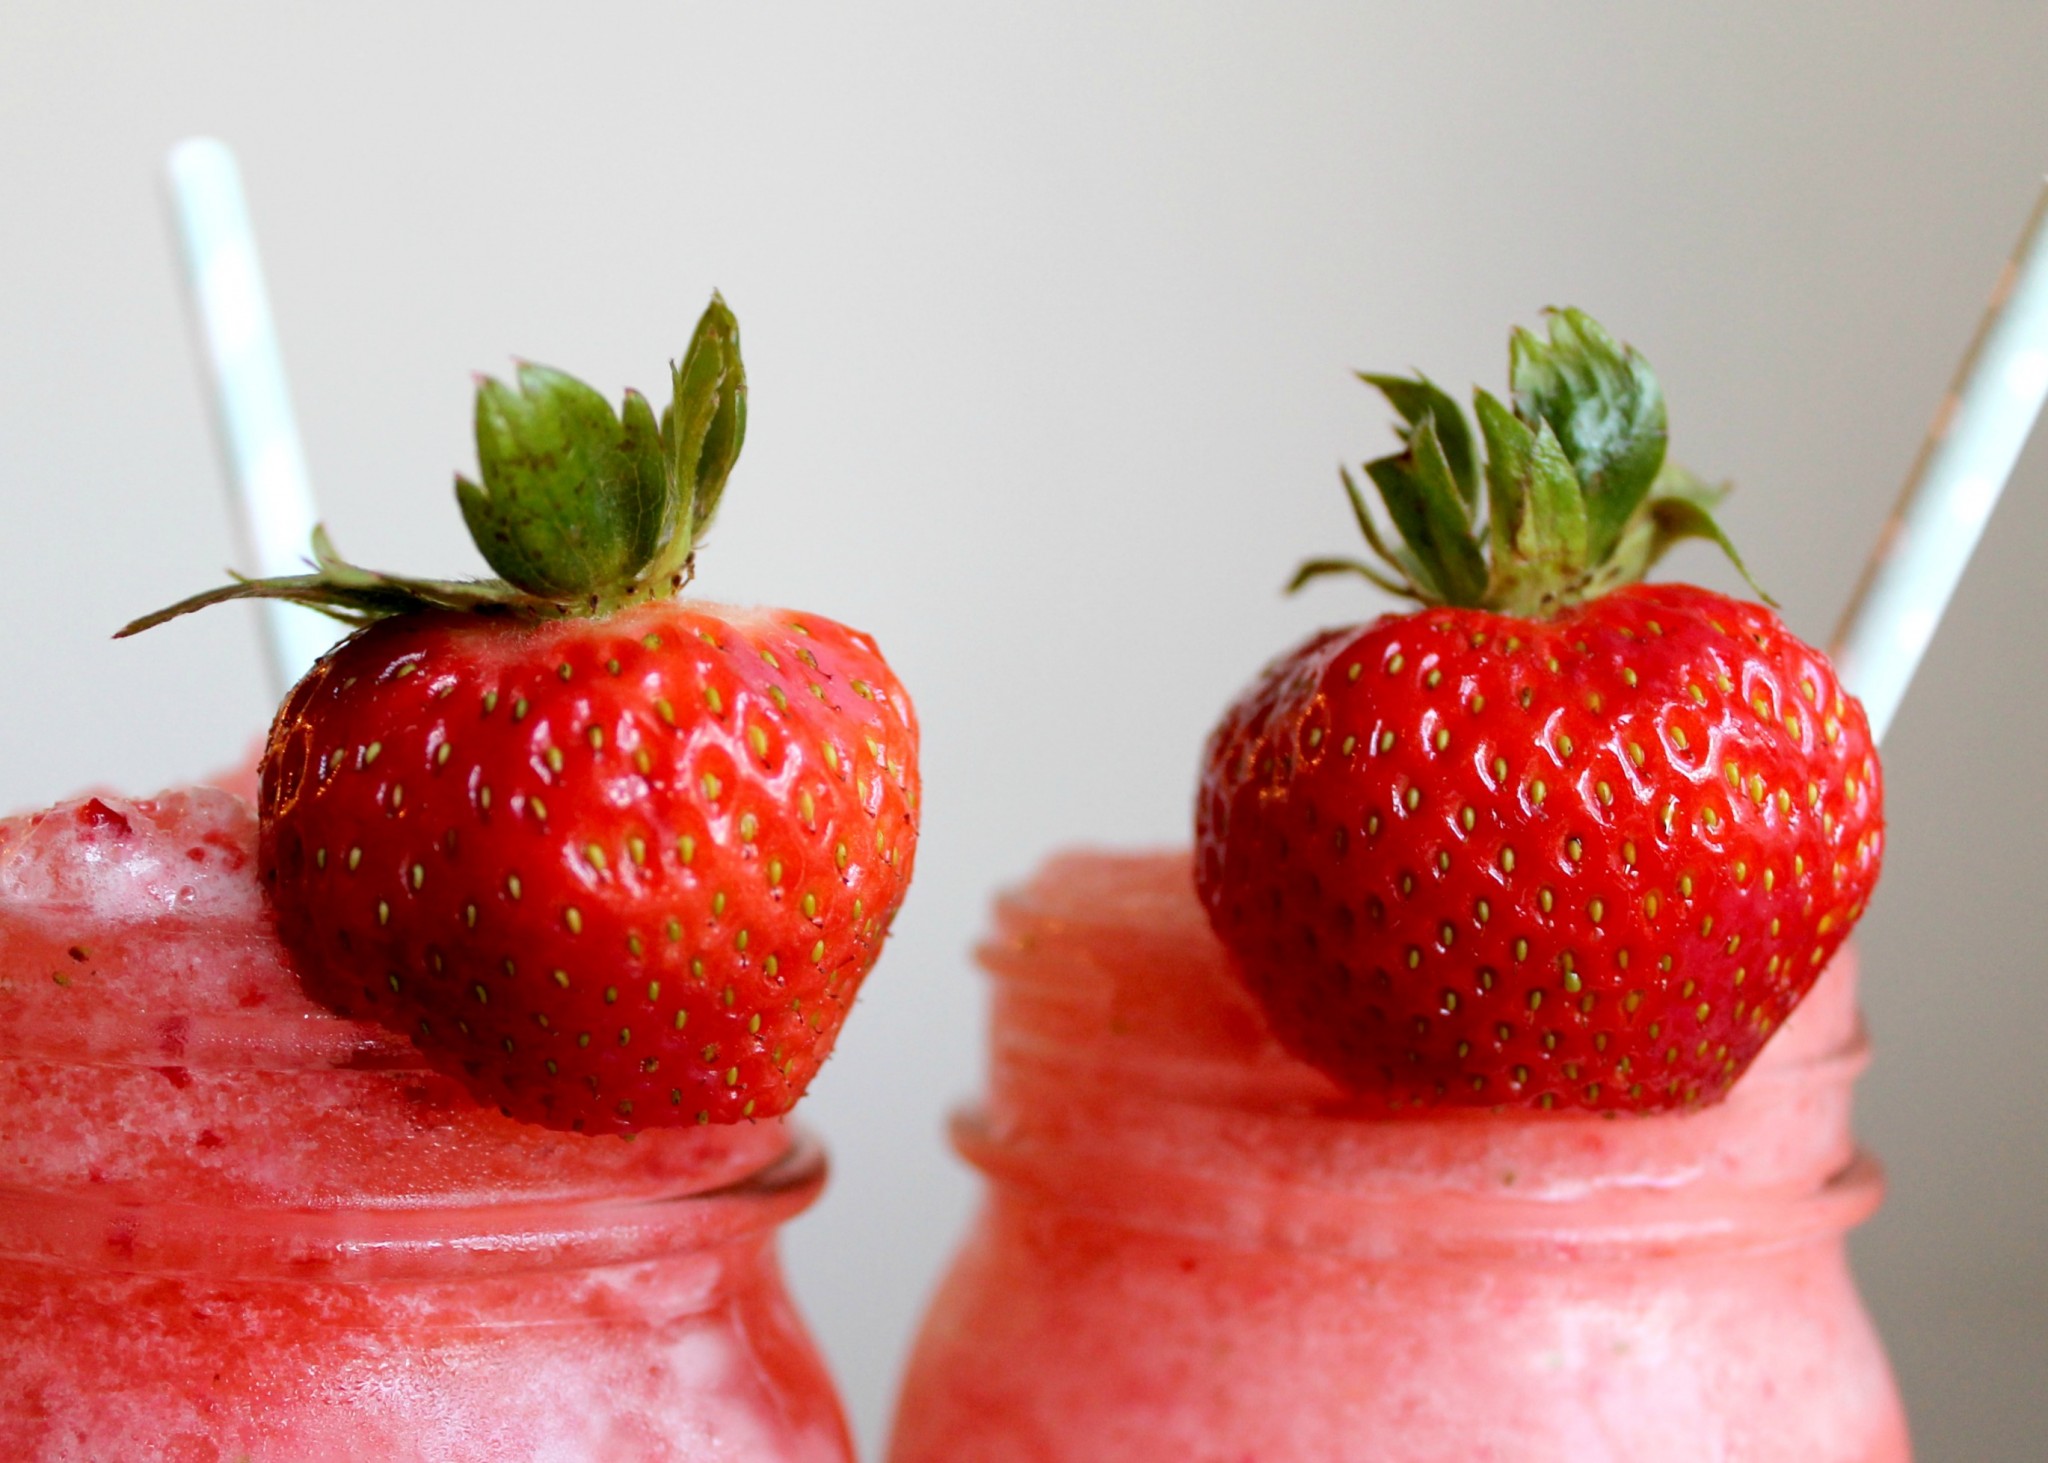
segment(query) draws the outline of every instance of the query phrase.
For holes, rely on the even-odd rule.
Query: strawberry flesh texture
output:
[[[869,639],[823,618],[668,600],[599,619],[521,625],[460,613],[414,614],[378,622],[341,645],[298,686],[276,719],[263,762],[260,861],[285,942],[317,1000],[407,1032],[434,1063],[516,1118],[593,1132],[778,1115],[794,1104],[822,1062],[899,906],[912,872],[917,816],[917,733],[910,701]]]
[[[1769,611],[1684,585],[1632,586],[1541,623],[1446,607],[1323,634],[1267,669],[1212,736],[1198,808],[1197,880],[1213,921],[1285,1045],[1353,1090],[1394,1103],[1655,1110],[1717,1100],[1795,1007],[1863,909],[1880,870],[1883,825],[1878,767],[1861,707],[1841,692],[1826,658],[1793,638]]]

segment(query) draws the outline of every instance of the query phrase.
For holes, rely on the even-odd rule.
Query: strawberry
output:
[[[349,566],[317,535],[315,573],[218,589],[129,626],[125,634],[211,602],[258,595],[312,604],[362,624],[294,687],[274,722],[261,763],[259,869],[283,941],[315,999],[407,1033],[428,1059],[516,1118],[595,1133],[783,1114],[824,1061],[907,889],[916,849],[917,727],[909,699],[869,638],[818,616],[675,599],[745,436],[745,381],[733,317],[715,298],[674,378],[675,399],[658,424],[644,399],[629,392],[619,415],[592,389],[560,373],[523,365],[516,389],[486,379],[477,394],[480,482],[457,481],[471,533],[502,580],[459,583],[398,579]]]
[[[1512,406],[1476,392],[1484,465],[1459,407],[1426,379],[1367,376],[1400,414],[1405,451],[1365,465],[1402,539],[1391,549],[1349,473],[1343,476],[1357,521],[1382,562],[1312,560],[1294,581],[1354,572],[1424,607],[1318,635],[1264,669],[1209,740],[1197,808],[1197,883],[1212,923],[1284,1045],[1355,1092],[1397,1108],[1458,1105],[1648,1111],[1717,1101],[1796,1006],[1863,910],[1878,875],[1883,839],[1879,766],[1864,715],[1821,654],[1792,636],[1769,609],[1689,586],[1634,583],[1674,541],[1705,536],[1735,555],[1709,513],[1719,494],[1664,459],[1665,406],[1649,366],[1578,311],[1561,311],[1544,339],[1518,330],[1511,345]]]

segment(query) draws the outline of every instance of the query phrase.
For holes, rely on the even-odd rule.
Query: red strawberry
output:
[[[1795,1007],[1863,910],[1878,874],[1883,839],[1878,764],[1861,707],[1840,689],[1825,656],[1795,639],[1769,610],[1692,587],[1628,585],[1680,536],[1720,537],[1699,483],[1663,462],[1664,408],[1649,368],[1582,314],[1557,314],[1547,342],[1518,331],[1513,345],[1514,411],[1478,392],[1491,520],[1491,565],[1474,534],[1481,474],[1459,409],[1427,381],[1372,377],[1404,417],[1407,452],[1367,465],[1407,543],[1383,554],[1390,568],[1320,560],[1296,578],[1353,569],[1434,607],[1319,635],[1266,669],[1211,736],[1198,805],[1197,883],[1212,920],[1283,1043],[1353,1090],[1395,1103],[1648,1110],[1716,1101]],[[1383,542],[1347,475],[1354,508],[1377,549]]]
[[[489,381],[478,392],[481,483],[458,487],[474,535],[505,581],[458,585],[391,579],[343,565],[320,543],[318,574],[219,590],[131,628],[216,600],[259,594],[321,605],[370,622],[316,665],[279,710],[262,763],[260,864],[282,937],[318,1000],[407,1032],[430,1060],[518,1118],[597,1133],[784,1113],[823,1062],[908,886],[916,843],[917,729],[908,698],[868,637],[816,616],[672,599],[744,437],[745,385],[732,316],[715,300],[676,376],[676,401],[658,427],[644,400],[629,394],[622,419],[581,382],[526,366],[517,392]]]

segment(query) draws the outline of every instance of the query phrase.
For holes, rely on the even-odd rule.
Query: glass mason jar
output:
[[[847,1463],[853,1454],[833,1387],[785,1291],[775,1249],[777,1227],[815,1198],[825,1171],[818,1145],[775,1122],[649,1132],[631,1140],[549,1132],[482,1109],[455,1083],[426,1069],[406,1042],[312,1006],[281,961],[250,876],[252,826],[241,803],[201,789],[142,804],[93,800],[0,825],[0,1457],[34,1463],[249,1460],[253,1463],[525,1463]]]
[[[928,1313],[900,1398],[891,1463],[1104,1463],[1171,1458],[1196,1463],[1761,1460],[1806,1463],[1889,1463],[1909,1457],[1905,1425],[1887,1363],[1846,1267],[1843,1237],[1880,1202],[1880,1170],[1849,1136],[1850,1085],[1866,1058],[1848,958],[1839,961],[1724,1104],[1694,1113],[1643,1118],[1466,1112],[1394,1120],[1345,1113],[1333,1084],[1280,1051],[1227,968],[1193,895],[1186,854],[1134,857],[1067,855],[1002,902],[982,961],[996,978],[989,1096],[955,1122],[957,1146],[990,1179],[985,1205]]]

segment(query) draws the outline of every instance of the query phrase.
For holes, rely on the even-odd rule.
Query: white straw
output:
[[[195,137],[172,148],[167,164],[171,197],[197,329],[210,365],[220,442],[225,456],[241,550],[259,577],[305,573],[316,512],[236,162],[230,150],[217,140]],[[259,605],[273,692],[281,696],[337,638],[338,625],[316,612],[286,603],[264,602]]]
[[[1836,636],[1834,655],[1844,683],[1864,703],[1874,737],[1883,738],[2048,395],[2048,184],[2044,190],[1995,291],[1976,335],[1942,404]]]

